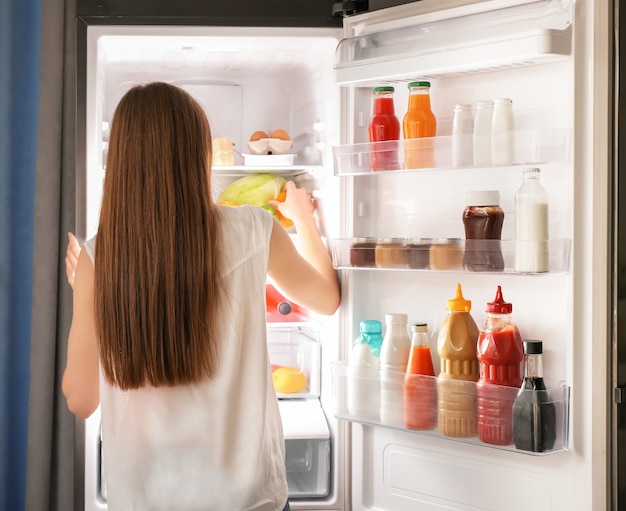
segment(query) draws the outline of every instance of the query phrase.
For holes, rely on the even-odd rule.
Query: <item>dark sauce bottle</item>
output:
[[[501,234],[504,218],[504,212],[499,204],[499,191],[472,191],[467,194],[468,204],[463,213],[463,221],[466,240],[464,258],[464,268],[469,271],[502,271],[504,267],[504,261],[500,246]]]
[[[554,403],[550,399],[543,380],[542,359],[542,342],[538,340],[528,340],[524,342],[525,364],[525,375],[522,385],[514,402],[513,409],[513,440],[517,449],[534,452],[543,452],[551,450],[554,446],[556,438],[556,412]]]

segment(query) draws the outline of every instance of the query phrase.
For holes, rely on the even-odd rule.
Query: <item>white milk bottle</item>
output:
[[[403,385],[409,357],[411,344],[407,329],[408,315],[403,313],[387,313],[385,317],[386,330],[380,353],[380,420],[383,424],[404,427],[404,406]]]
[[[473,163],[473,138],[472,138],[474,123],[472,112],[472,106],[469,104],[457,104],[454,108],[454,112],[452,130],[452,163],[454,167],[471,166]]]
[[[473,153],[474,165],[478,166],[491,164],[492,123],[492,118],[494,105],[492,100],[485,100],[477,102],[476,109],[476,115],[474,120],[473,141]]]
[[[512,103],[511,98],[501,98],[494,100],[494,104],[492,120],[492,131],[491,156],[493,164],[510,164],[514,162],[514,121]]]
[[[515,195],[515,217],[516,235],[515,268],[517,272],[528,273],[537,273],[549,271],[549,235],[548,216],[549,210],[547,193],[540,182],[540,169],[536,168],[524,170],[522,184]]]

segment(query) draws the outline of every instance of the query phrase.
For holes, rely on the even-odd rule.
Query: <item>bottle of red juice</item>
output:
[[[373,88],[372,109],[372,115],[368,127],[369,141],[375,143],[371,145],[371,151],[370,170],[376,171],[381,170],[398,170],[400,166],[398,158],[398,143],[393,141],[398,141],[400,137],[400,123],[395,113],[394,100],[393,96],[395,89],[391,86],[382,86]],[[386,142],[382,144],[376,144],[376,142]]]
[[[523,378],[522,363],[524,356],[523,342],[517,326],[511,321],[512,304],[504,301],[501,286],[498,286],[495,300],[487,304],[487,317],[484,325],[480,332],[477,345],[477,356],[479,363],[479,378],[477,383],[478,425],[478,436],[482,442],[498,445],[508,445],[512,443],[512,410],[514,401]]]

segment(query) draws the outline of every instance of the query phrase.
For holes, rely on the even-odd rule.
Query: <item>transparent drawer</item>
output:
[[[286,439],[285,443],[286,447],[286,466],[289,495],[289,499],[298,498],[323,497],[329,495],[330,471],[330,439]]]
[[[368,269],[489,272],[513,274],[519,273],[528,274],[557,273],[570,272],[571,239],[553,239],[542,242],[517,242],[513,240],[470,240],[470,242],[456,238],[341,238],[332,240],[332,251],[334,266],[339,269]],[[516,267],[516,258],[518,253],[525,255],[526,266],[518,271]],[[528,257],[529,252],[534,255],[530,261]],[[543,267],[548,271],[538,271]]]
[[[472,147],[474,137],[470,134],[459,137],[445,136],[405,140],[363,143],[333,147],[334,171],[336,176],[368,174],[382,172],[403,172],[417,170],[454,168],[453,159],[454,145],[458,144],[465,147]],[[569,162],[572,155],[571,130],[559,129],[545,129],[543,130],[515,130],[512,135],[514,151],[511,165],[536,165],[548,162]],[[476,167],[484,168],[494,166],[489,164],[482,164]],[[474,167],[469,164],[467,168]]]
[[[286,452],[285,460],[290,499],[317,497],[324,497],[328,495],[330,487],[330,433],[327,421],[318,399],[309,400],[281,400],[279,404],[285,440]]]
[[[391,371],[383,372],[366,368],[349,366],[346,361],[334,362],[332,367],[334,414],[338,418],[356,422],[378,425],[438,437],[533,455],[543,455],[568,450],[569,386],[563,386],[547,390],[543,396],[526,390],[518,399],[519,388],[494,385],[485,385],[481,387],[476,382],[447,379],[441,381],[434,377],[414,375]],[[478,417],[478,410],[491,407],[489,412],[494,419],[482,425]]]
[[[282,399],[320,397],[320,364],[321,348],[317,338],[317,332],[306,326],[273,327],[268,326],[267,334],[268,338],[268,348],[270,363],[272,367],[272,374],[277,397]]]

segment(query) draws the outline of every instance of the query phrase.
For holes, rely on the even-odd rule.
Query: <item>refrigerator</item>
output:
[[[158,80],[177,84],[195,96],[207,113],[214,138],[229,137],[234,147],[234,164],[214,166],[213,184],[216,197],[235,180],[262,172],[278,175],[308,189],[316,199],[318,224],[341,280],[342,300],[336,315],[274,318],[268,323],[268,348],[272,365],[298,368],[307,379],[299,392],[277,392],[285,432],[291,508],[306,510],[593,510],[618,509],[611,441],[611,221],[613,109],[613,3],[606,0],[449,0],[423,0],[347,15],[341,27],[238,25],[154,19],[146,25],[131,17],[124,21],[106,17],[79,29],[77,232],[84,239],[96,233],[110,122],[118,100],[134,84]],[[501,286],[523,338],[543,340],[543,375],[557,413],[555,446],[541,453],[483,443],[475,435],[463,438],[447,436],[437,430],[419,431],[350,413],[348,403],[350,354],[362,320],[384,320],[386,313],[405,313],[410,323],[426,322],[435,371],[441,371],[437,337],[459,283],[477,326],[483,326],[486,306]],[[444,245],[455,239],[464,248],[463,214],[468,191],[498,190],[504,216],[501,245],[505,269],[493,272],[464,270],[463,266],[403,268],[354,266],[350,254],[358,239],[418,239]],[[369,144],[368,132],[374,86],[393,86],[395,112],[401,122],[408,105],[408,82],[430,81],[431,106],[437,120],[437,135],[420,143],[435,156],[429,167],[374,171],[369,167],[377,151],[391,150],[387,143]],[[480,100],[512,98],[514,119],[512,160],[506,164],[481,163],[456,166],[453,160],[453,112],[456,104],[476,105]],[[538,168],[549,199],[549,272],[515,272],[515,194],[527,168]],[[79,450],[84,450],[85,472],[79,475],[86,511],[107,509],[98,410],[85,422]],[[280,128],[288,132],[292,142],[288,158],[252,158],[249,137],[258,129],[269,133]],[[390,147],[401,157],[408,144],[401,139]]]

